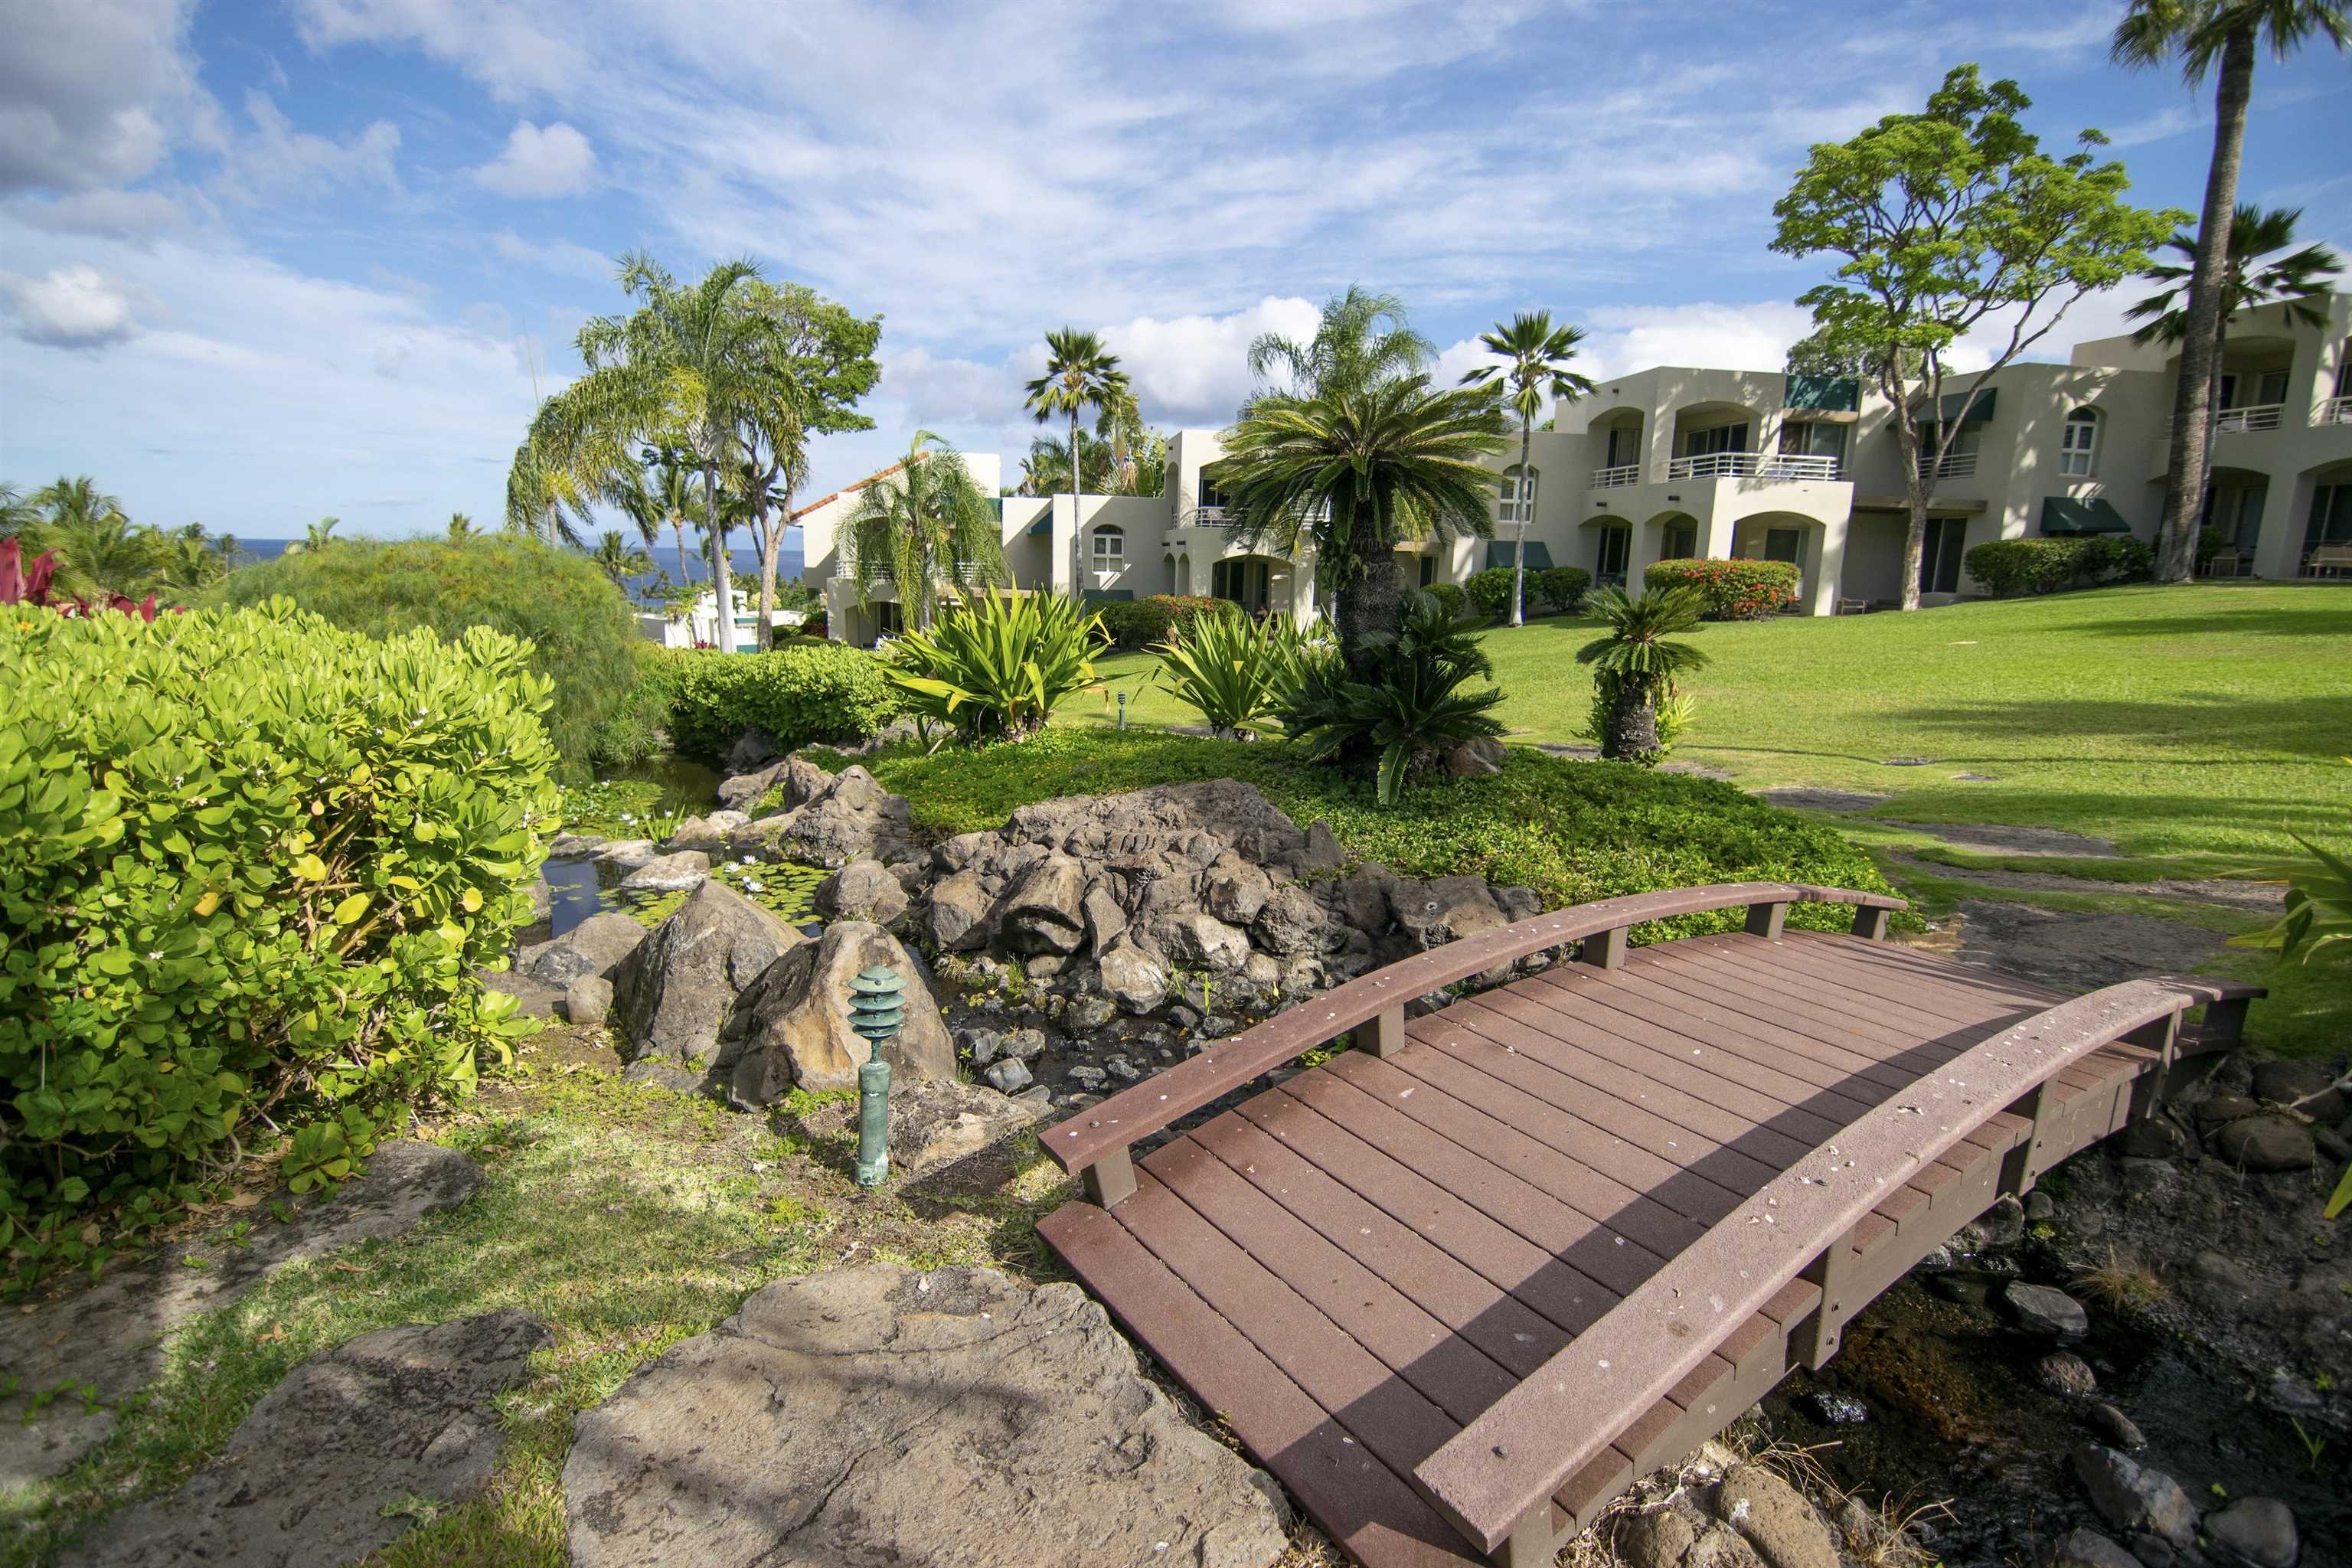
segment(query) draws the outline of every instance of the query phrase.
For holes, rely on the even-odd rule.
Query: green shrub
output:
[[[811,743],[857,742],[876,734],[897,714],[898,704],[879,661],[873,654],[837,642],[796,639],[789,646],[757,654],[729,654],[708,650],[675,650],[671,653],[669,731],[677,752],[716,762],[745,730],[764,730],[786,752]]]
[[[1796,597],[1800,569],[1792,563],[1747,559],[1681,559],[1656,563],[1644,573],[1644,586],[1654,589],[1687,584],[1700,590],[1706,606],[1702,618],[1708,621],[1759,620],[1777,615]]]
[[[2141,580],[2154,574],[2153,547],[2130,535],[2105,534],[2083,537],[2032,537],[1988,542],[1970,548],[1962,560],[1969,574],[1997,598],[2040,595],[2106,582]]]
[[[1591,574],[1583,569],[1570,566],[1555,566],[1532,574],[1531,579],[1535,594],[1551,609],[1559,613],[1567,613],[1575,609],[1591,584]]]
[[[1449,616],[1459,618],[1467,612],[1469,602],[1463,585],[1444,583],[1435,583],[1419,590],[1444,608]]]
[[[1498,688],[1465,692],[1466,682],[1491,675],[1493,666],[1465,621],[1426,595],[1411,602],[1397,637],[1374,646],[1369,679],[1350,670],[1335,653],[1306,660],[1297,688],[1281,701],[1279,717],[1301,752],[1311,760],[1376,763],[1377,798],[1384,805],[1399,800],[1408,778],[1428,776],[1447,750],[1470,741],[1500,738],[1505,728],[1486,711],[1503,700]]]
[[[158,1218],[191,1184],[283,1129],[291,1134],[285,1168],[299,1188],[342,1174],[399,1107],[471,1089],[478,1054],[530,1027],[471,976],[505,957],[556,808],[555,756],[539,718],[551,692],[513,638],[476,627],[452,644],[422,630],[377,642],[278,603],[252,610],[161,617],[0,618],[0,684],[27,695],[0,731],[0,1068],[14,1115],[0,1151],[0,1247],[32,1267],[87,1261],[95,1244]]]
[[[1513,573],[1508,567],[1491,567],[1472,574],[1462,585],[1468,604],[1477,614],[1488,619],[1500,619],[1508,616],[1513,595]],[[1531,580],[1528,588],[1532,592]]]
[[[1139,647],[1164,641],[1194,616],[1223,607],[1227,602],[1206,596],[1190,595],[1150,595],[1129,601],[1106,601],[1094,606],[1100,616],[1104,632],[1114,645],[1123,648]]]
[[[1061,700],[1097,683],[1092,658],[1107,645],[1099,616],[1066,595],[989,593],[942,612],[929,631],[911,631],[891,645],[884,669],[905,708],[924,726],[938,724],[957,731],[969,742],[1019,738],[1045,726]]]
[[[379,637],[424,627],[451,641],[467,627],[480,625],[531,642],[530,668],[554,681],[555,700],[544,721],[570,776],[582,776],[590,769],[597,729],[624,702],[634,682],[633,649],[641,640],[625,598],[585,557],[508,534],[454,540],[443,538],[395,542],[339,541],[326,548],[288,555],[233,572],[221,585],[221,602],[233,606],[253,605],[281,594],[338,626]]]
[[[1178,700],[1200,712],[1214,732],[1223,737],[1261,727],[1298,688],[1308,658],[1307,639],[1288,616],[1269,616],[1258,621],[1234,608],[1227,613],[1192,616],[1158,649],[1163,657],[1150,677],[1151,683],[1166,687]]]
[[[2084,563],[2086,574],[2095,583],[2142,581],[2153,576],[2156,563],[2154,547],[2132,535],[2110,534],[2095,536],[2086,542]]]

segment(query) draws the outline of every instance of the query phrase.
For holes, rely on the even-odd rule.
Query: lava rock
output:
[[[1120,942],[1103,953],[1098,963],[1102,987],[1117,1005],[1130,1014],[1142,1015],[1159,1008],[1167,998],[1170,976],[1165,966],[1134,943]]]
[[[592,856],[608,841],[601,835],[567,833],[559,835],[550,843],[547,853],[551,858],[577,858]]]
[[[1761,1466],[1744,1462],[1730,1467],[1717,1489],[1714,1505],[1717,1514],[1743,1536],[1771,1568],[1841,1568],[1841,1560],[1829,1528],[1809,1500],[1784,1479]]]
[[[2075,1446],[2071,1454],[2072,1464],[2097,1511],[2113,1526],[2129,1531],[2146,1531],[2184,1552],[2194,1545],[2199,1519],[2198,1510],[2177,1481],[2166,1473],[2143,1466],[2114,1448],[2088,1443]]]
[[[2217,1155],[2231,1163],[2251,1172],[2266,1173],[2305,1170],[2314,1165],[2316,1156],[2312,1134],[2304,1124],[2286,1116],[2273,1113],[2249,1116],[2226,1122],[2210,1138]]]
[[[632,1063],[651,1057],[685,1068],[707,1068],[718,1064],[722,1035],[741,997],[782,954],[808,944],[808,939],[771,912],[716,879],[707,880],[656,928],[649,939],[620,966],[614,984],[618,1027],[625,1041],[625,1055]]]
[[[1184,1422],[1097,1306],[1073,1285],[1028,1288],[989,1269],[911,1270],[876,1266],[833,1270],[765,1286],[711,1332],[680,1342],[578,1421],[563,1475],[570,1559],[579,1568],[745,1568],[778,1563],[1184,1563],[1199,1568],[1264,1568],[1286,1549],[1286,1508],[1275,1483],[1211,1436]]]
[[[1031,1086],[1034,1079],[1024,1063],[1015,1058],[1007,1058],[994,1062],[985,1069],[983,1076],[989,1083],[1003,1094],[1015,1095]]]
[[[2158,1115],[2130,1123],[2110,1142],[2109,1147],[2120,1158],[2167,1160],[2176,1158],[2189,1149],[2189,1137],[2168,1116]]]
[[[2139,1559],[2105,1536],[2086,1528],[2077,1527],[2058,1542],[2046,1561],[2046,1568],[2145,1568]]]
[[[2003,1301],[2021,1329],[2070,1344],[2086,1337],[2090,1326],[2087,1312],[2076,1300],[2053,1288],[2012,1279],[2003,1293]]]
[[[2085,1423],[2115,1447],[2125,1450],[2137,1450],[2147,1447],[2147,1439],[2136,1424],[2116,1406],[2109,1403],[2096,1402],[2087,1406],[2084,1413]]]
[[[2256,1099],[2293,1107],[2319,1122],[2331,1122],[2344,1115],[2347,1101],[2344,1090],[2333,1087],[2336,1076],[2315,1062],[2270,1059],[2254,1065],[2252,1075],[2252,1093]]]
[[[902,1180],[912,1180],[982,1152],[1037,1121],[1034,1108],[1007,1095],[950,1079],[918,1079],[902,1084],[893,1079],[888,1106],[888,1146],[892,1175]],[[998,1067],[1020,1068],[1018,1062],[999,1062]]]
[[[2025,1195],[2023,1202],[2023,1215],[2029,1224],[2046,1222],[2053,1218],[2056,1212],[2056,1204],[2046,1193],[2037,1190]]]
[[[1817,1419],[1827,1425],[1854,1425],[1869,1421],[1869,1410],[1863,1401],[1850,1394],[1815,1390],[1806,1396],[1805,1404]]]
[[[981,1027],[967,1027],[955,1030],[955,1039],[960,1054],[967,1058],[975,1068],[983,1068],[995,1060],[1002,1051],[1002,1037],[996,1030]]]
[[[594,858],[602,863],[612,865],[625,871],[634,870],[654,860],[658,853],[650,839],[635,838],[607,841],[596,853]]]
[[[619,887],[627,891],[661,892],[690,890],[699,886],[709,876],[710,862],[709,855],[698,849],[684,849],[650,859],[623,878]]]
[[[877,860],[861,858],[843,868],[819,885],[813,897],[814,907],[831,919],[862,921],[888,927],[904,916],[908,907],[908,893],[898,879]]]
[[[1079,1064],[1067,1068],[1066,1075],[1069,1080],[1077,1084],[1087,1090],[1098,1091],[1104,1088],[1108,1081],[1108,1074],[1101,1068],[1085,1064]]]
[[[2250,1565],[2253,1568],[2293,1568],[2301,1547],[2295,1521],[2286,1504],[2269,1498],[2246,1497],[2205,1520],[2205,1530],[2211,1542],[2228,1557]]]
[[[2191,1118],[2200,1131],[2210,1135],[2213,1130],[2234,1121],[2257,1114],[2263,1109],[2258,1101],[2243,1095],[2213,1094],[2196,1103],[2191,1111]]]
[[[2092,1368],[2079,1356],[2070,1352],[2057,1351],[2042,1357],[2035,1364],[2037,1379],[2053,1393],[2068,1397],[2087,1397],[2096,1392],[2096,1379]]]
[[[517,973],[560,991],[576,978],[591,974],[609,978],[649,935],[646,927],[625,914],[608,912],[595,914],[560,938],[524,949],[514,966]]]
[[[1091,1035],[1108,1026],[1118,1015],[1118,1005],[1108,998],[1101,996],[1086,996],[1071,1002],[1064,1016],[1065,1026],[1075,1036]]]
[[[566,1020],[576,1026],[591,1027],[604,1025],[613,1005],[614,992],[612,983],[599,976],[584,975],[572,981],[564,993],[563,1005]]]
[[[741,1016],[731,1023],[724,1060],[736,1102],[751,1106],[772,1105],[796,1088],[812,1090],[856,1088],[857,1067],[870,1057],[871,1047],[851,1030],[846,1002],[855,975],[875,966],[889,966],[901,978],[903,1018],[898,1033],[884,1046],[883,1056],[904,1079],[954,1079],[956,1052],[937,1003],[907,950],[883,928],[866,921],[842,921],[828,926],[814,942],[802,939],[762,972],[743,996]]]

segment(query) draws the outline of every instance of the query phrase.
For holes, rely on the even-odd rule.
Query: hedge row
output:
[[[1591,574],[1579,567],[1556,566],[1525,573],[1523,612],[1532,613],[1543,607],[1562,614],[1574,608],[1591,585]],[[1507,567],[1490,567],[1471,575],[1463,585],[1469,605],[1491,618],[1507,618],[1511,608],[1513,571]]]
[[[1093,606],[1100,616],[1102,627],[1116,646],[1125,648],[1143,647],[1167,640],[1172,630],[1194,616],[1213,610],[1223,602],[1209,596],[1161,595],[1128,601],[1107,601]]]
[[[1713,621],[1769,619],[1795,600],[1801,573],[1793,563],[1749,559],[1679,559],[1656,563],[1646,570],[1644,583],[1652,590],[1685,584],[1699,589],[1707,603],[1703,619]]]
[[[344,1174],[401,1107],[472,1088],[478,1055],[531,1027],[471,976],[506,956],[557,808],[556,755],[541,721],[551,684],[528,668],[529,647],[482,627],[449,642],[423,630],[377,642],[276,601],[250,611],[137,617],[0,616],[0,684],[20,699],[0,740],[0,1067],[14,1124],[0,1141],[0,1243],[16,1272],[87,1261],[102,1244],[161,1217],[199,1179],[288,1131],[285,1171],[299,1188]]]
[[[2111,534],[2083,537],[2033,537],[1987,542],[1969,549],[1962,561],[1968,574],[1998,598],[2038,595],[2106,582],[2143,579],[2153,574],[2155,554],[2150,545],[2130,535]]]
[[[759,655],[683,650],[671,656],[669,730],[676,751],[716,762],[745,730],[763,730],[786,752],[812,743],[841,743],[864,740],[879,731],[898,712],[898,701],[874,655],[838,642],[795,639],[791,644]]]

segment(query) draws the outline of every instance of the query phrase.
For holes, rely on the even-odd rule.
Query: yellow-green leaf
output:
[[[365,910],[370,901],[369,895],[363,892],[352,894],[337,905],[331,918],[335,924],[347,925],[356,921]]]

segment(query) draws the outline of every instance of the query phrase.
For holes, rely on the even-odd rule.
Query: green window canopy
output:
[[[1514,545],[1508,541],[1489,541],[1487,544],[1486,564],[1488,569],[1497,568],[1509,569],[1514,565]],[[1525,569],[1530,572],[1548,570],[1553,567],[1548,547],[1543,542],[1529,540],[1525,542]]]
[[[1035,538],[1049,537],[1052,531],[1052,519],[1050,510],[1030,525],[1025,531],[1026,537]]]
[[[1133,589],[1104,589],[1089,588],[1082,590],[1082,601],[1087,604],[1097,604],[1121,602],[1131,602],[1136,595]]]
[[[1999,389],[1989,387],[1980,393],[1968,408],[1967,426],[1988,424],[1993,417]],[[1968,394],[1964,392],[1946,394],[1939,404],[1941,422],[1948,427],[1958,423],[1963,405],[1968,400]],[[1916,417],[1922,426],[1931,425],[1923,407]]]
[[[1858,408],[1859,388],[1857,378],[1843,376],[1792,374],[1786,377],[1784,402],[1787,408],[1831,412],[1855,412]]]
[[[2077,536],[2107,533],[2132,533],[2131,526],[2104,497],[2085,500],[2053,496],[2045,498],[2041,513],[2041,530],[2044,536]]]

